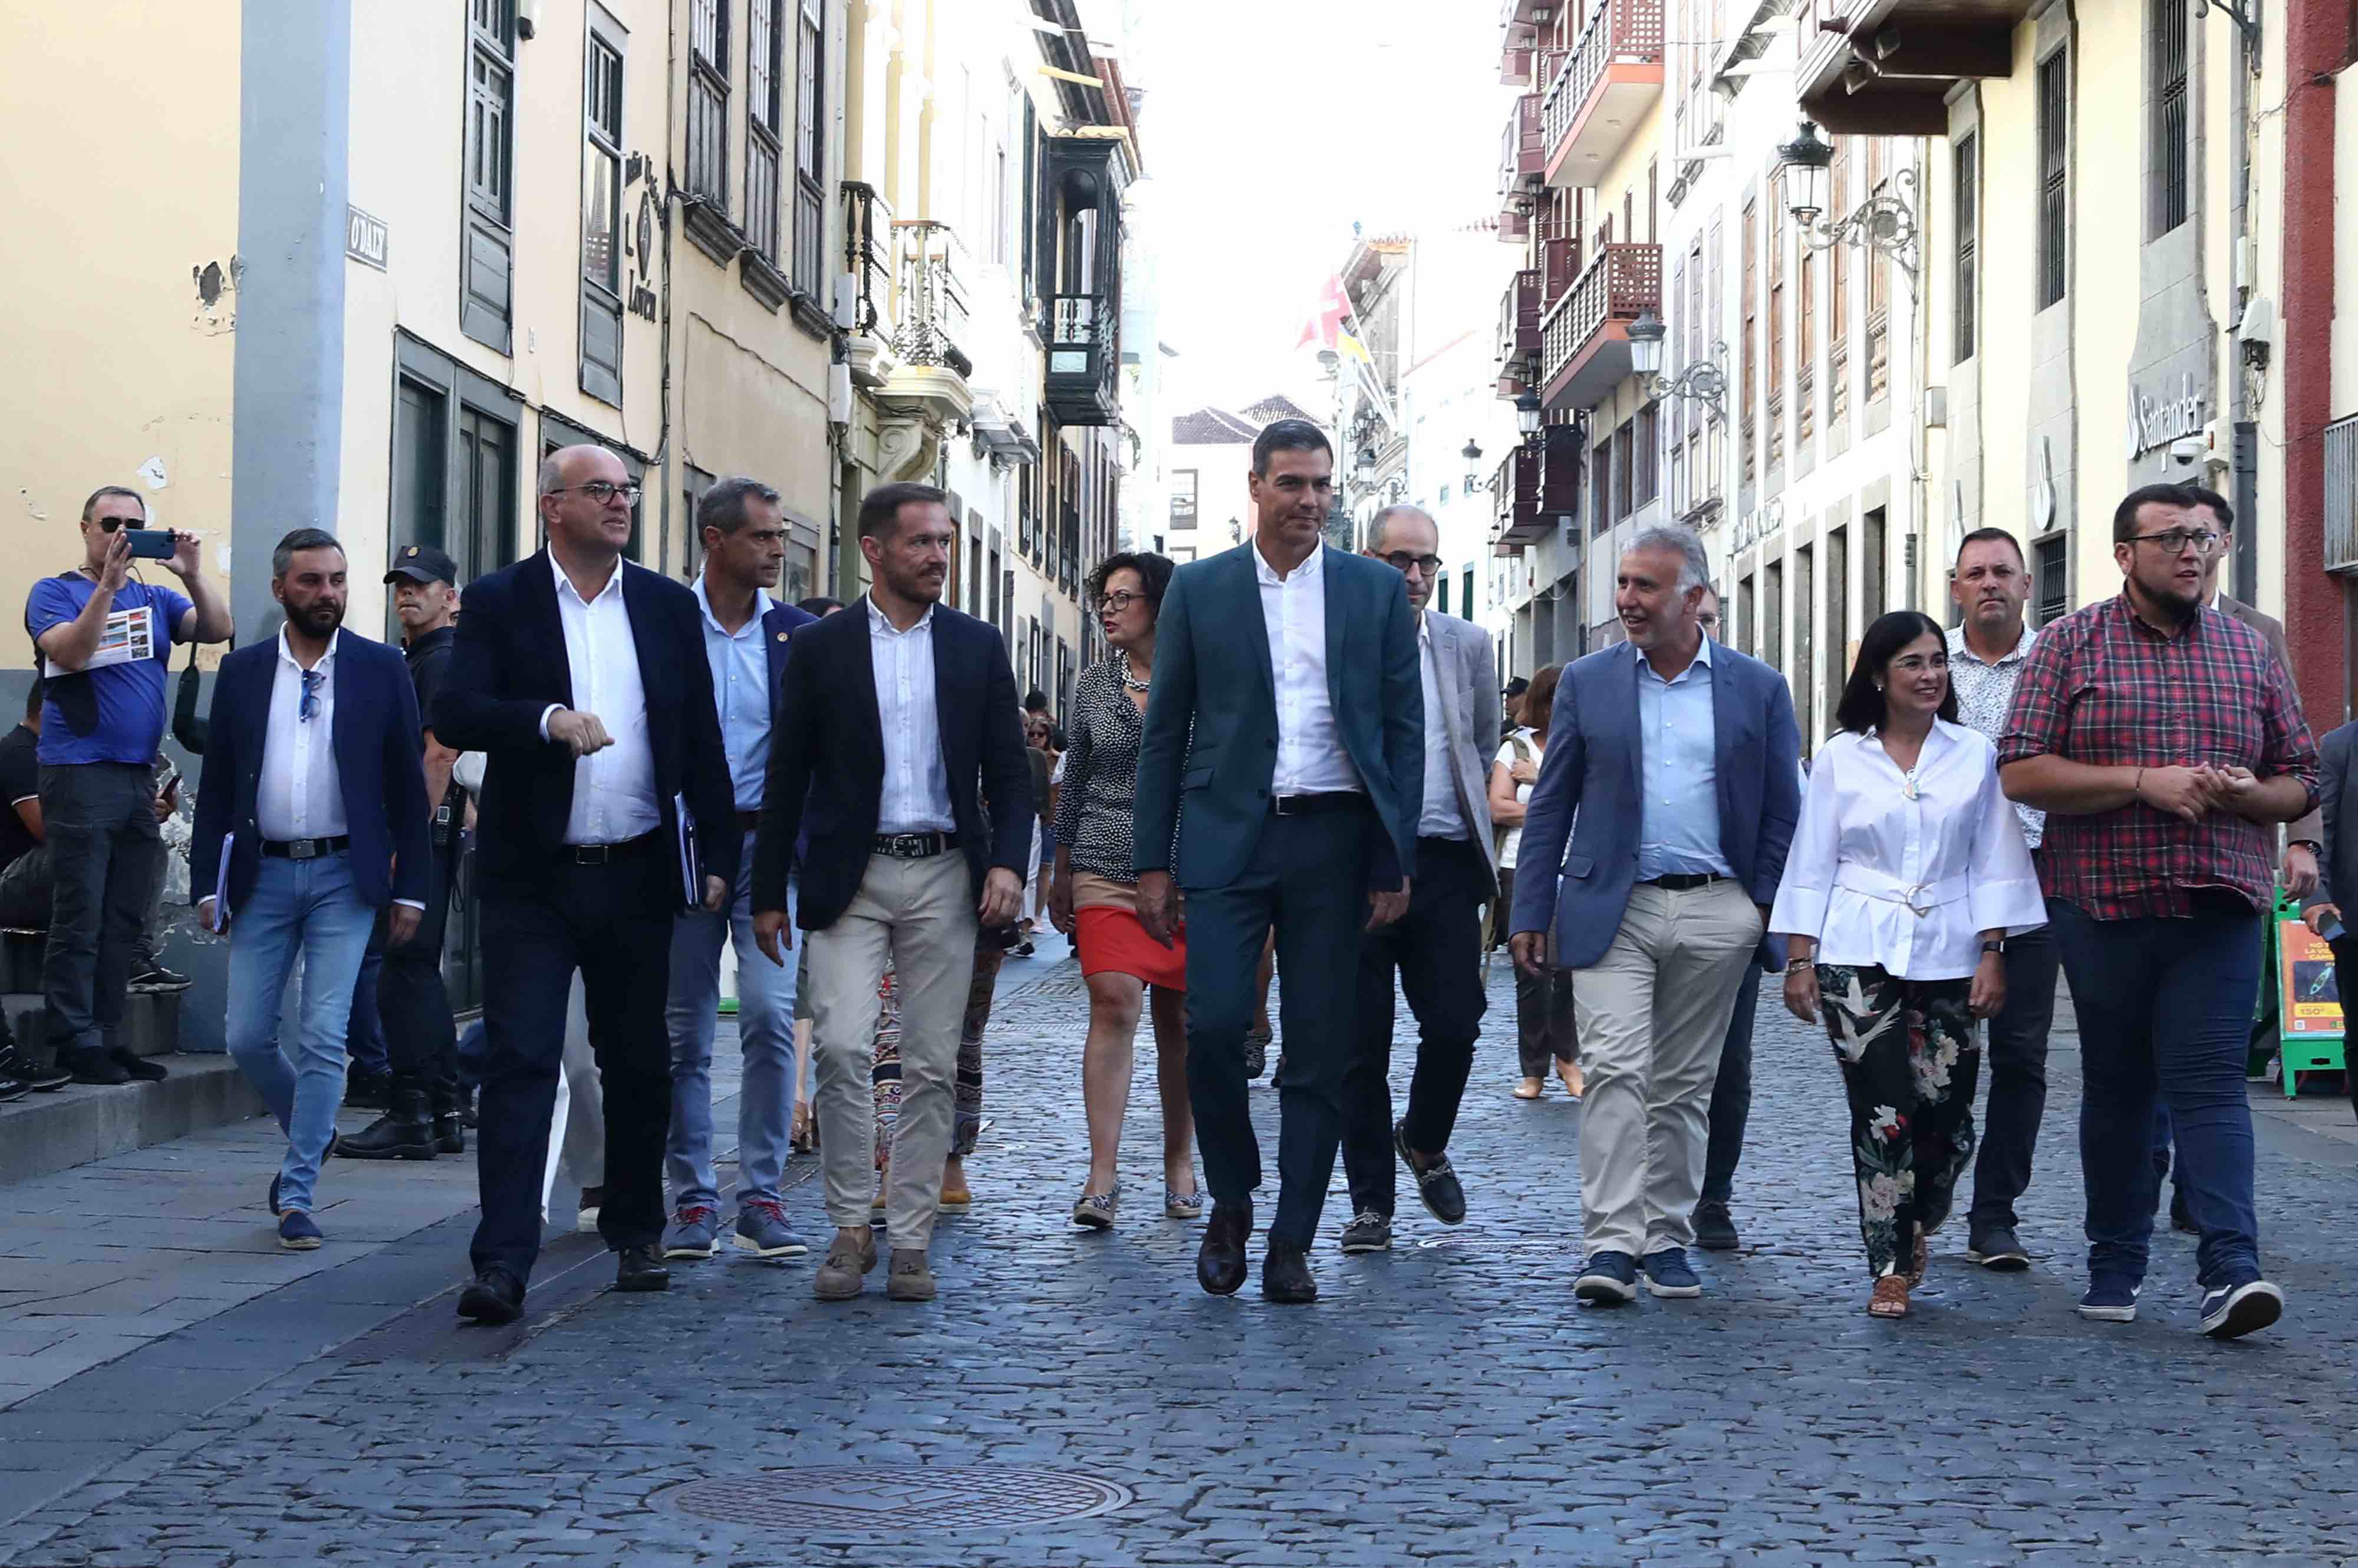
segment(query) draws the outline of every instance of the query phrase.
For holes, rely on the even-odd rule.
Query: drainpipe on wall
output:
[[[2234,579],[2239,597],[2248,603],[2258,605],[2256,431],[2251,414],[2250,379],[2244,368],[2238,337],[2233,330],[2223,335],[2232,412],[2233,503],[2240,526],[2234,532]],[[2249,241],[2253,150],[2249,103],[2251,79],[2261,64],[2259,51],[2240,28],[2236,31],[2231,90],[2231,136],[2235,158],[2231,187],[2231,253],[2239,267]],[[2235,292],[2234,313],[2238,324],[2258,289],[2256,276],[2243,288],[2234,287],[2231,267],[2231,287]]]
[[[318,0],[293,7],[275,0],[245,0],[242,7],[238,253],[242,265],[233,358],[231,600],[241,644],[258,639],[278,616],[269,588],[271,555],[278,539],[296,527],[339,525],[351,79],[351,0]]]
[[[2286,168],[2300,174],[2287,179],[2284,196],[2283,299],[2284,492],[2287,634],[2305,708],[2313,716],[2347,718],[2351,713],[2342,586],[2323,570],[2323,427],[2332,417],[2331,330],[2335,308],[2335,83],[2349,44],[2348,12],[2326,0],[2291,0],[2287,19]]]

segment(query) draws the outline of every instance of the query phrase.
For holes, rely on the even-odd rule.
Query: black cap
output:
[[[1527,678],[1519,676],[1510,678],[1504,688],[1504,694],[1509,697],[1520,696],[1529,688],[1530,683]]]
[[[456,567],[450,557],[436,546],[413,544],[402,546],[396,552],[394,564],[383,580],[389,585],[403,579],[421,583],[442,581],[456,585]]]

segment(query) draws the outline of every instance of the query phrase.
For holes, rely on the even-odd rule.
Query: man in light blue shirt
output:
[[[1637,881],[1648,883],[1666,875],[1732,875],[1731,868],[1720,847],[1715,761],[1712,641],[1704,637],[1688,665],[1666,681],[1634,642],[1627,645],[1636,665],[1644,793]]]
[[[666,1259],[709,1259],[717,1249],[721,1204],[712,1156],[711,1061],[717,1027],[720,948],[733,938],[742,1077],[740,1094],[740,1165],[735,1245],[762,1258],[798,1257],[807,1249],[784,1218],[780,1184],[789,1148],[795,1093],[794,1021],[796,969],[767,961],[755,946],[751,892],[753,836],[764,797],[774,691],[793,631],[817,618],[770,599],[783,566],[785,535],[779,492],[756,480],[736,477],[717,481],[701,498],[697,511],[706,563],[694,587],[736,809],[732,823],[698,825],[699,836],[740,832],[745,850],[731,906],[719,912],[692,911],[676,916],[666,1018],[672,1050],[673,1100],[666,1162],[674,1206],[662,1247]]]

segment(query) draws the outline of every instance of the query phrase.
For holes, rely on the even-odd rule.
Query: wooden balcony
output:
[[[1502,223],[1524,216],[1533,205],[1543,182],[1545,161],[1541,95],[1531,92],[1519,99],[1505,125],[1498,186]]]
[[[1544,376],[1542,401],[1549,410],[1593,407],[1630,373],[1630,353],[1627,327],[1647,310],[1660,311],[1661,264],[1659,244],[1617,243],[1602,247],[1568,294],[1549,308],[1542,325]]]
[[[1516,397],[1537,382],[1542,342],[1541,275],[1538,268],[1518,271],[1502,294],[1498,344],[1500,372],[1497,389],[1500,397]]]
[[[1565,67],[1557,71],[1544,96],[1543,115],[1547,148],[1546,184],[1565,189],[1593,186],[1629,140],[1639,123],[1660,96],[1663,85],[1663,22],[1661,0],[1598,0]]]
[[[1540,503],[1541,455],[1535,447],[1519,444],[1501,462],[1492,481],[1496,514],[1494,543],[1518,550],[1544,538],[1546,533]]]
[[[1800,17],[1796,89],[1804,113],[1832,134],[1946,136],[1949,125],[1947,98],[1960,85],[2011,74],[2014,30],[2029,14],[2029,0],[1809,0]]]

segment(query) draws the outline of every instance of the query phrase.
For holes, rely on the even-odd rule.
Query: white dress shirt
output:
[[[1324,581],[1324,545],[1317,547],[1284,579],[1279,577],[1256,544],[1250,549],[1271,654],[1278,732],[1278,752],[1271,789],[1276,796],[1364,791],[1364,784],[1342,741],[1332,707],[1326,659],[1326,609]]]
[[[1816,937],[1819,963],[1881,967],[1894,976],[1917,981],[1968,979],[1978,966],[1980,931],[2000,928],[2012,935],[2047,924],[2046,910],[2018,818],[1998,786],[1993,742],[1972,730],[1937,719],[1912,773],[1903,773],[1875,734],[1839,733],[1821,745],[1813,761],[1799,823],[1768,925],[1771,932]]]
[[[1420,614],[1418,633],[1425,722],[1423,736],[1423,807],[1418,828],[1419,838],[1465,840],[1471,836],[1459,798],[1457,775],[1452,762],[1444,702],[1428,618]]]
[[[570,675],[574,710],[599,718],[613,744],[576,762],[573,795],[564,841],[574,845],[621,844],[656,830],[661,826],[643,678],[633,633],[622,589],[624,568],[619,558],[606,585],[586,602],[553,555],[550,558]],[[546,738],[553,707],[542,714],[542,735]]]
[[[936,606],[931,606],[908,632],[896,631],[871,596],[864,601],[870,627],[871,660],[885,760],[877,832],[882,835],[955,831],[956,823],[941,741],[932,625]]]
[[[315,678],[315,710],[308,719],[301,716],[305,672],[291,652],[283,626],[276,640],[278,652],[255,802],[255,825],[263,839],[275,842],[346,836],[349,827],[333,742],[336,657],[342,633],[339,629],[311,672]]]

